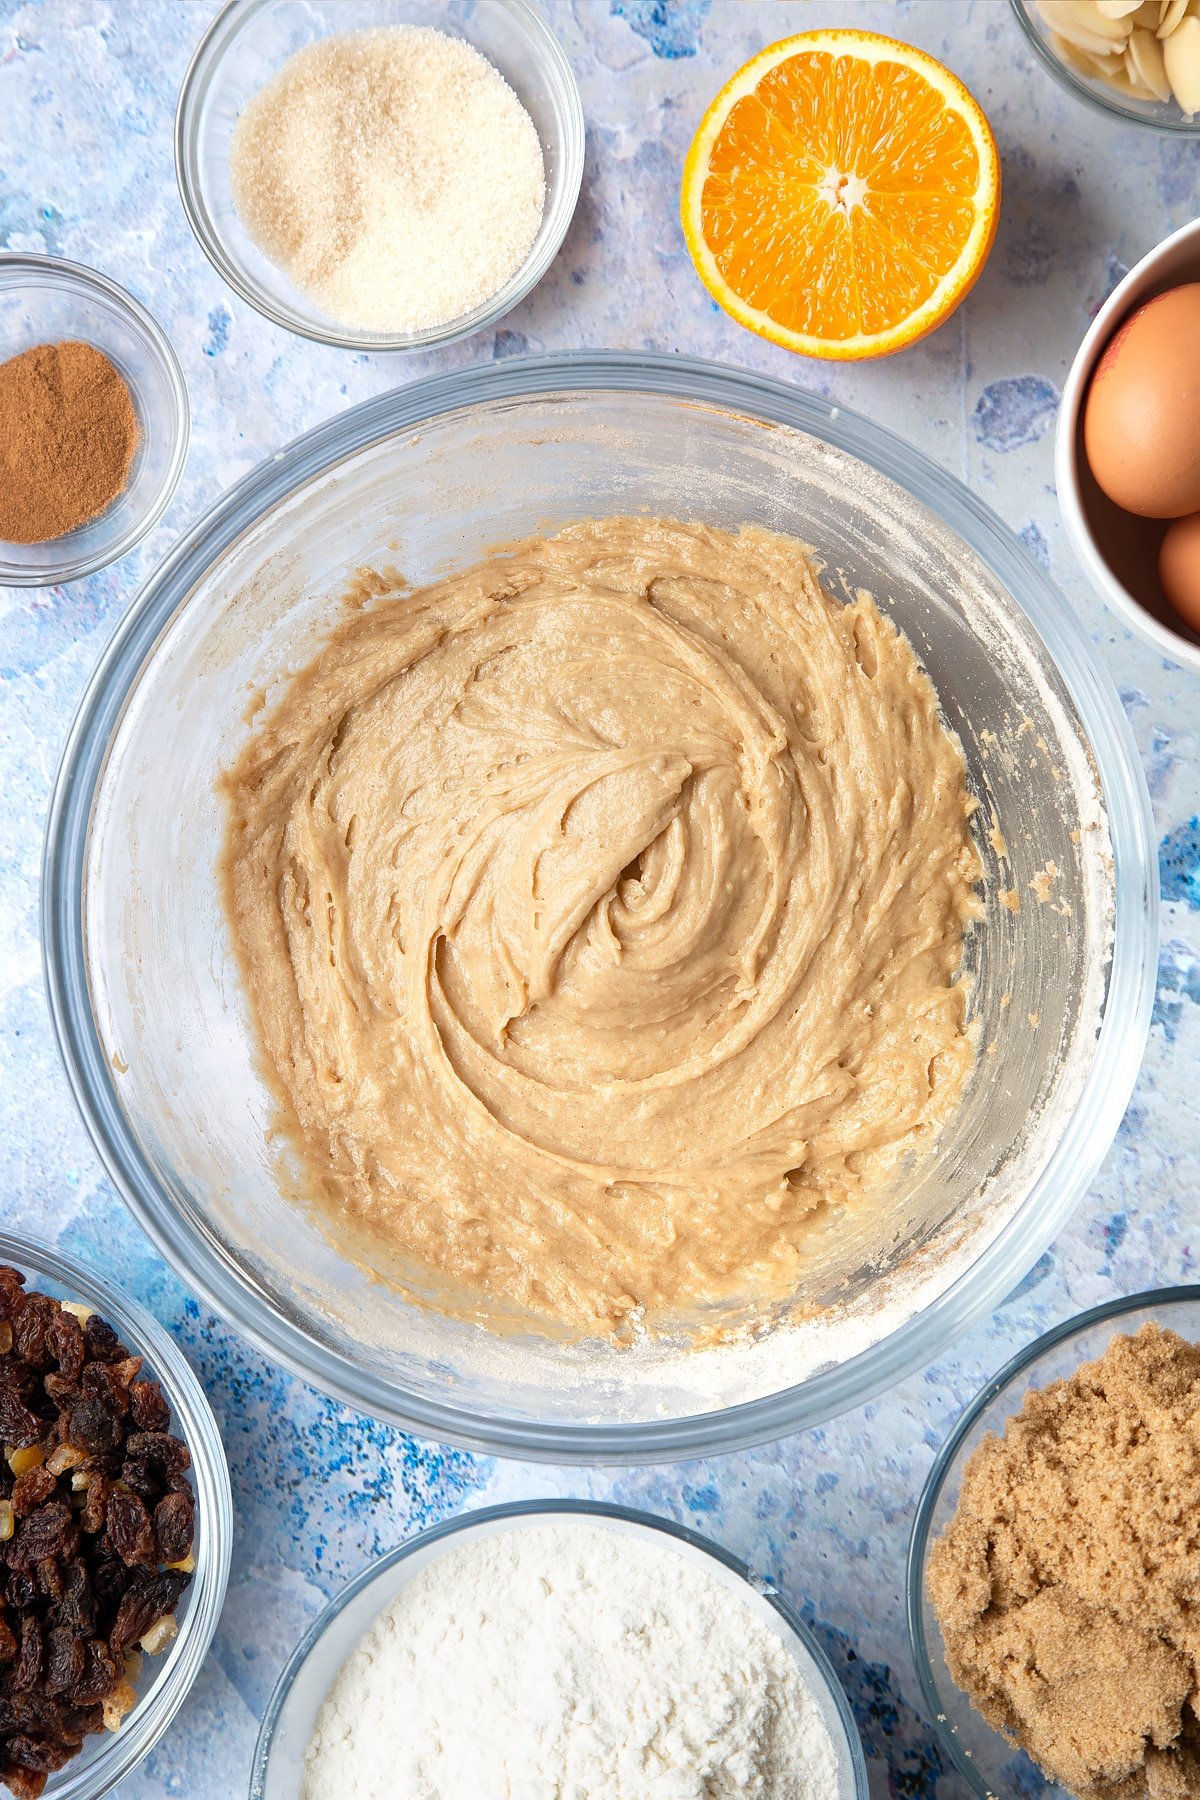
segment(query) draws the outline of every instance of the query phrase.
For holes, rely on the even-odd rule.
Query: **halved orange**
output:
[[[971,289],[992,245],[999,211],[1000,167],[993,135],[979,106],[956,76],[928,54],[887,37],[851,28],[802,33],[768,47],[746,64],[716,96],[701,122],[685,161],[681,201],[683,232],[699,275],[717,302],[738,322],[776,343],[809,356],[846,360],[886,355],[920,339],[942,322]]]

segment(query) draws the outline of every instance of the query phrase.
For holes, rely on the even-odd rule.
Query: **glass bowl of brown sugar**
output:
[[[1200,1284],[1122,1296],[1068,1319],[1030,1344],[993,1377],[966,1409],[932,1465],[914,1522],[907,1572],[908,1625],[922,1699],[942,1756],[980,1800],[1066,1800],[1089,1784],[1054,1780],[1018,1742],[1035,1719],[1042,1759],[1065,1769],[1074,1750],[1087,1763],[1103,1755],[1114,1772],[1149,1749],[1160,1782],[1172,1773],[1185,1780],[1196,1748],[1189,1723],[1174,1740],[1156,1687],[1161,1668],[1123,1688],[1123,1705],[1106,1705],[1114,1690],[1113,1633],[1130,1620],[1128,1571],[1144,1564],[1147,1615],[1187,1561],[1200,1563],[1194,1540],[1167,1551],[1162,1538],[1170,1536],[1171,1480],[1151,1480],[1149,1467],[1180,1472],[1179,1445],[1192,1436],[1200,1342]],[[985,1606],[992,1623],[1002,1611],[1008,1662],[992,1683],[988,1705],[1014,1719],[1013,1736],[989,1723],[950,1673],[963,1645],[948,1641],[940,1617],[950,1572],[957,1599]],[[1079,1680],[1074,1646],[1055,1621],[1084,1616],[1075,1592],[1090,1587],[1061,1549],[1073,1539],[1080,1566],[1102,1572],[1108,1622],[1077,1629]],[[1159,1645],[1149,1658],[1172,1663],[1168,1630],[1146,1634]],[[1000,1523],[994,1537],[976,1528],[993,1500]],[[1022,1434],[1010,1460],[998,1448],[1015,1421]],[[1143,1449],[1116,1478],[1113,1463],[1139,1444]],[[1016,1467],[1012,1490],[1003,1494],[998,1474]],[[1175,1501],[1189,1513],[1186,1472]],[[1194,1793],[1194,1788],[1165,1785],[1149,1791]],[[990,1599],[976,1586],[985,1564]],[[1175,1339],[1138,1337],[1145,1327]],[[976,1458],[981,1450],[995,1459],[984,1468]],[[964,1541],[972,1555],[958,1567]],[[952,1522],[962,1535],[946,1542]],[[1021,1632],[1023,1653],[1011,1654]],[[1116,1343],[1120,1361],[1105,1355]],[[1114,1521],[1121,1541],[1113,1553]],[[1088,1743],[1095,1728],[1103,1742]]]
[[[98,272],[60,258],[3,252],[0,267],[0,585],[50,586],[84,577],[125,555],[156,523],[175,490],[186,459],[189,433],[188,393],[175,352],[157,323],[127,292]]]

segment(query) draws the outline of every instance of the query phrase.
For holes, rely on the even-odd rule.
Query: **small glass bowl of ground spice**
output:
[[[178,1348],[160,1325],[72,1259],[0,1233],[0,1798],[98,1800],[124,1779],[165,1733],[204,1663],[223,1604],[230,1561],[232,1518],[229,1478],[218,1428],[204,1394]]]
[[[72,262],[38,255],[0,252],[0,585],[43,586],[79,579],[123,556],[157,522],[175,489],[186,459],[189,430],[188,396],[179,362],[159,326],[131,296],[103,275]]]
[[[584,123],[578,88],[557,38],[529,0],[478,0],[463,12],[424,0],[231,0],[202,39],[183,82],[176,119],[176,169],[184,209],[204,252],[231,287],[277,325],[326,344],[368,351],[427,349],[492,327],[534,288],[557,255],[574,211],[584,167]]]
[[[1200,1659],[1190,1618],[1200,1581],[1200,1285],[1144,1292],[1096,1307],[1049,1331],[1003,1368],[966,1410],[933,1464],[915,1519],[908,1564],[908,1619],[919,1683],[941,1748],[979,1800],[1096,1800],[1117,1791],[1132,1800],[1189,1800],[1200,1791]]]

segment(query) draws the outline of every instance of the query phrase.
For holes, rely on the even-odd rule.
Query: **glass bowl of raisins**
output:
[[[220,1436],[208,1401],[178,1348],[159,1324],[71,1259],[0,1233],[0,1793],[21,1800],[92,1800],[111,1791],[157,1743],[183,1702],[207,1655],[226,1592],[232,1534],[231,1488]]]

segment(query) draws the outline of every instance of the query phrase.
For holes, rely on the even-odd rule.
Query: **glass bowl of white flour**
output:
[[[482,1509],[424,1533],[369,1566],[327,1606],[289,1660],[267,1707],[256,1752],[250,1800],[418,1800],[470,1793],[472,1800],[497,1800],[519,1791],[525,1800],[813,1800],[867,1800],[868,1786],[862,1747],[847,1701],[820,1646],[784,1601],[725,1552],[688,1530],[630,1509],[575,1500]]]

